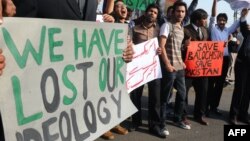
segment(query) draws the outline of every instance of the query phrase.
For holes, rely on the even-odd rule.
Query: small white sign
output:
[[[127,89],[129,93],[133,90],[146,83],[155,79],[163,77],[162,76],[161,69],[160,65],[159,58],[156,51],[159,46],[158,44],[158,40],[157,38],[153,38],[153,39],[147,41],[136,45],[133,48],[135,53],[133,57],[133,61],[127,64],[127,68],[126,73],[127,73],[126,77],[126,81]]]

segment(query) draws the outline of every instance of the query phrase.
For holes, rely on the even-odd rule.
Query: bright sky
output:
[[[222,0],[217,3],[217,14],[220,13],[227,13],[228,19],[227,27],[228,26],[229,26],[233,23],[234,19],[234,14],[233,16],[234,12],[231,8],[229,4],[229,3],[226,2]],[[209,16],[211,15],[211,11],[213,0],[199,0],[198,3],[198,4],[197,8],[201,8],[205,10],[209,15]],[[187,4],[189,6],[192,0],[184,0]],[[249,22],[247,23],[250,23],[250,12],[247,19]],[[238,15],[238,19],[240,16],[241,15]]]

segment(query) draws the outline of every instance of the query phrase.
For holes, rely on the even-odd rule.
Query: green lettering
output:
[[[98,49],[101,56],[103,56],[103,52],[101,44],[101,41],[99,36],[98,31],[99,30],[95,29],[92,35],[89,47],[88,53],[88,57],[91,57],[93,51],[93,47],[96,46]]]
[[[107,80],[107,62],[105,58],[102,58],[99,69],[99,87],[102,92],[104,91],[106,86]]]
[[[24,51],[23,49],[23,53],[21,56],[10,34],[7,29],[3,27],[2,30],[5,42],[7,46],[15,60],[19,67],[20,68],[22,69],[25,68],[27,61],[29,53],[31,53],[31,54],[38,65],[40,65],[42,64],[42,60],[43,54],[44,46],[46,31],[46,26],[43,26],[41,30],[40,38],[39,51],[40,52],[36,52],[36,50],[34,49],[32,44],[30,40],[28,38],[25,44]],[[21,48],[20,46],[19,48]]]
[[[75,67],[72,65],[67,65],[63,71],[62,78],[64,85],[71,90],[72,90],[72,97],[64,96],[63,98],[63,102],[65,105],[69,105],[73,103],[75,100],[77,96],[77,90],[75,86],[69,79],[67,74],[69,71],[74,72],[75,72]]]
[[[77,61],[78,57],[78,49],[81,48],[82,48],[82,54],[85,59],[86,55],[86,51],[87,53],[86,48],[86,32],[87,31],[83,30],[81,36],[82,34],[81,38],[82,36],[82,41],[79,41],[78,36],[78,31],[76,27],[74,30],[74,42],[75,54],[75,58]]]
[[[115,35],[115,45],[114,43],[115,51],[116,56],[117,55],[122,54],[122,52],[123,50],[119,48],[119,44],[124,42],[124,39],[119,37],[120,34],[123,33],[123,30],[116,30]]]
[[[31,122],[42,118],[43,117],[43,113],[41,112],[37,113],[27,117],[24,116],[23,110],[23,106],[21,98],[21,91],[20,82],[17,76],[14,76],[10,79],[12,80],[13,92],[15,100],[16,108],[16,112],[18,124],[20,126]]]
[[[63,45],[63,41],[55,41],[54,39],[54,35],[60,33],[61,33],[61,29],[59,28],[49,28],[48,31],[49,45],[50,57],[50,61],[52,62],[56,62],[61,61],[65,58],[64,57],[62,54],[58,55],[57,56],[54,52],[54,48],[56,47],[59,47]]]
[[[123,74],[120,70],[123,66],[124,65],[124,61],[123,61],[122,57],[117,57],[116,60],[116,67],[117,65],[116,69],[116,73],[114,74],[116,74],[115,81],[116,87],[118,87],[118,77],[120,81],[123,85],[124,84],[124,80],[125,82]]]
[[[105,35],[103,29],[101,29],[99,30],[100,34],[101,39],[102,37],[103,44],[105,48],[107,56],[109,56],[110,49],[111,45],[115,30],[113,29],[110,36],[108,44],[107,43]]]

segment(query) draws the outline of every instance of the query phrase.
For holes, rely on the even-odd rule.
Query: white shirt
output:
[[[192,24],[192,25],[196,31],[197,31],[199,27],[198,27],[194,24]]]
[[[166,21],[161,27],[160,30],[160,34],[158,35],[163,36],[165,36],[167,38],[169,34],[170,30],[169,23],[168,25]]]
[[[214,41],[226,41],[224,42],[228,41],[228,39],[229,35],[235,31],[240,25],[240,24],[239,20],[235,21],[229,28],[225,27],[222,31],[218,26],[218,25],[215,24],[215,17],[212,17],[210,18],[209,29],[211,33],[211,40]],[[225,47],[224,50],[224,56],[229,56],[228,47]]]

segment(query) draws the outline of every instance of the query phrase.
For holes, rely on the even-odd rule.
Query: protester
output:
[[[249,10],[245,8],[245,9],[242,10],[241,15],[241,19],[240,26],[241,32],[244,38],[242,45],[238,53],[235,66],[235,85],[234,89],[230,108],[229,119],[230,124],[237,125],[239,121],[247,124],[250,125],[250,123],[248,113],[250,98],[250,89],[249,85],[250,77],[250,34],[249,25],[248,25],[245,17],[248,15]]]
[[[187,13],[186,12],[185,17],[182,22],[182,26],[184,26],[188,24],[189,22],[190,17],[191,13],[195,10],[198,4],[198,0],[192,0],[191,4],[189,5]],[[170,94],[167,102],[167,108],[166,106],[167,110],[166,108],[167,112],[166,110],[167,117],[172,117],[172,109],[174,106],[174,102],[173,102],[175,97],[173,97],[174,89],[173,90]],[[166,16],[161,17],[160,21],[159,19],[159,23],[160,25],[164,24],[161,22],[164,21],[164,23],[171,20],[172,16],[174,19],[173,14],[173,6],[169,6],[167,10]],[[166,85],[165,82],[166,84],[165,80],[167,79],[162,79],[162,84],[160,85]],[[162,70],[163,72],[166,70]],[[163,92],[163,88],[161,91]],[[183,0],[178,0],[181,1]],[[186,98],[187,100],[187,97]]]
[[[161,127],[160,112],[160,90],[161,84],[160,86],[161,81],[160,79],[156,79],[147,83],[149,92],[148,95],[148,123],[149,131],[153,134],[160,137],[165,138],[170,133],[163,127]],[[159,25],[157,24],[157,20],[159,9],[158,5],[154,4],[150,4],[146,9],[144,16],[145,18],[141,20],[138,24],[133,27],[132,32],[132,36],[133,42],[134,44],[138,44],[147,41],[156,37],[158,37],[159,31]],[[130,95],[132,101],[139,111],[132,115],[132,124],[130,128],[130,130],[137,130],[142,124],[142,116],[141,103],[144,85],[142,85],[131,92]]]
[[[210,19],[209,28],[209,29],[211,33],[211,40],[214,41],[223,41],[225,42],[224,53],[222,68],[222,72],[220,76],[210,77],[209,77],[207,105],[207,111],[206,115],[209,116],[211,114],[215,115],[220,116],[222,115],[219,109],[218,108],[223,90],[223,86],[227,75],[229,64],[229,54],[227,44],[229,35],[233,33],[239,26],[239,20],[235,21],[230,27],[226,27],[226,24],[228,20],[227,14],[225,13],[219,13],[216,18],[217,22],[217,24],[215,24],[215,18],[217,11],[217,0],[213,1],[212,11],[212,15]]]
[[[112,13],[112,15],[115,19],[115,23],[127,23],[127,20],[126,20],[128,12],[127,10],[127,6],[124,4],[122,0],[117,0],[114,5],[114,9]]]
[[[164,62],[165,70],[166,70],[163,74],[163,80],[164,78],[166,83],[165,83],[162,94],[162,104],[163,117],[165,117],[165,112],[166,112],[165,108],[167,104],[168,99],[172,91],[174,84],[177,91],[177,96],[175,104],[174,115],[174,124],[179,127],[185,129],[191,129],[191,127],[183,122],[182,118],[185,105],[186,94],[185,77],[185,67],[186,67],[182,59],[181,49],[182,47],[182,42],[184,38],[184,29],[182,25],[182,22],[187,12],[187,8],[186,3],[182,2],[175,2],[173,8],[172,18],[167,22],[162,25],[160,33],[160,38],[159,40],[160,46],[163,50],[162,57],[162,61]]]
[[[195,121],[196,121],[203,125],[208,125],[208,123],[204,118],[206,107],[207,96],[208,78],[206,77],[186,77],[185,81],[186,83],[186,90],[187,94],[186,95],[188,96],[189,89],[193,86],[195,91],[195,95],[194,113],[193,111]],[[205,27],[207,23],[207,19],[208,15],[206,11],[202,9],[197,9],[191,14],[190,21],[191,23],[184,28],[185,40],[190,39],[191,37],[191,41],[206,41],[209,39],[209,35],[208,31]],[[186,49],[183,49],[184,53],[183,52],[184,56],[186,53]],[[191,46],[190,46],[188,47],[193,47]],[[186,56],[182,57],[185,58],[185,57]]]

